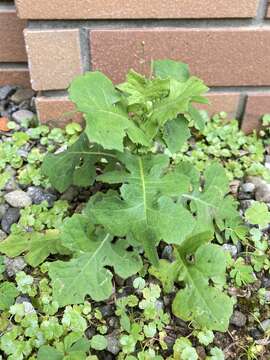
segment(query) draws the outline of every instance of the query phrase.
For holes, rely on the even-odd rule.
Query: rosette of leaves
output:
[[[142,249],[158,273],[160,269],[157,247],[160,241],[174,245],[177,256],[174,267],[175,279],[170,278],[166,286],[167,291],[175,280],[184,286],[177,295],[173,307],[176,315],[210,329],[225,330],[232,310],[232,301],[223,291],[225,267],[224,257],[218,246],[209,244],[214,239],[216,230],[222,233],[232,225],[239,226],[239,220],[234,200],[226,194],[230,191],[223,167],[216,163],[210,164],[203,175],[188,163],[173,164],[169,154],[178,151],[190,135],[189,127],[203,128],[203,118],[193,103],[207,103],[203,95],[207,89],[201,80],[189,74],[188,67],[184,64],[168,60],[153,63],[154,77],[147,78],[133,71],[129,72],[125,83],[115,86],[106,76],[99,72],[86,73],[73,81],[69,90],[70,98],[84,115],[86,124],[85,130],[78,141],[64,152],[47,156],[42,170],[49,176],[50,183],[63,192],[69,185],[89,186],[96,181],[106,183],[105,191],[99,192],[90,198],[83,215],[75,215],[64,223],[60,237],[60,245],[68,251],[69,260],[60,260],[48,263],[49,275],[52,281],[54,298],[61,306],[83,302],[87,294],[95,300],[103,300],[112,294],[112,273],[108,267],[113,268],[116,274],[125,278],[137,272],[143,264],[136,248]],[[166,273],[162,278],[168,279]],[[166,155],[162,150],[167,148]]]

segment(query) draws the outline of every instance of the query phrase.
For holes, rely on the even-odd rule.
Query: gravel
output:
[[[34,119],[35,115],[34,113],[28,110],[18,110],[12,114],[13,120],[19,124],[23,121],[26,120],[32,121]]]
[[[8,208],[8,209],[3,216],[1,222],[1,226],[3,231],[7,233],[11,232],[10,231],[10,228],[12,224],[17,223],[20,217],[20,210],[17,208]]]
[[[242,312],[235,310],[230,320],[230,324],[233,325],[235,325],[237,327],[242,327],[246,325],[247,319],[246,314],[245,316]]]
[[[166,259],[172,262],[174,260],[173,251],[173,247],[170,245],[166,245],[163,250],[161,256],[162,259]]]
[[[31,101],[31,100],[34,95],[35,94],[33,90],[29,88],[18,88],[15,93],[11,96],[10,100],[14,103],[17,104],[19,104],[26,101]]]
[[[263,331],[266,332],[269,330],[270,330],[270,319],[267,319],[263,321],[262,320],[261,324],[260,324]]]
[[[14,86],[6,85],[7,86],[0,87],[0,100],[4,100],[14,92],[16,88]]]
[[[15,208],[24,208],[30,206],[32,203],[32,201],[29,195],[25,192],[21,190],[16,190],[6,194],[4,197],[7,203],[10,205]]]
[[[115,331],[113,332],[107,336],[107,343],[108,341],[107,349],[111,354],[116,355],[120,352],[121,348],[120,349],[119,335],[118,331]]]
[[[264,183],[263,183],[256,189],[255,198],[257,201],[261,201],[267,203],[269,203],[270,201],[270,184]]]
[[[242,191],[246,193],[253,193],[255,189],[255,185],[252,183],[245,183],[241,185],[241,191]]]
[[[32,203],[37,205],[46,200],[50,208],[51,207],[52,207],[55,200],[56,202],[57,198],[56,195],[52,194],[49,193],[45,191],[40,187],[30,186],[27,191],[27,195],[31,198],[32,202]]]
[[[0,204],[0,219],[1,221],[7,209],[7,206],[3,204]]]
[[[232,257],[236,257],[238,253],[238,249],[237,246],[229,244],[223,244],[222,247],[225,250],[223,251],[228,251],[231,255]]]
[[[4,263],[6,267],[6,273],[8,277],[13,277],[17,273],[22,270],[26,267],[26,264],[23,257],[19,256],[20,257],[12,258],[5,257]]]

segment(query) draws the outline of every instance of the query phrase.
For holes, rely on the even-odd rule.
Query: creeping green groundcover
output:
[[[116,86],[101,72],[90,72],[75,79],[68,90],[70,98],[85,117],[85,130],[77,123],[68,124],[65,129],[50,129],[44,125],[38,126],[26,120],[18,124],[8,123],[9,131],[1,133],[0,148],[0,253],[1,284],[0,289],[0,347],[3,360],[74,360],[115,359],[126,360],[269,359],[270,317],[269,233],[270,229],[270,166],[269,115],[263,116],[261,133],[245,136],[238,128],[238,122],[227,118],[223,112],[209,120],[206,112],[198,110],[197,104],[205,104],[207,88],[202,80],[190,75],[188,65],[170,60],[153,62],[152,76],[148,78],[130,70],[125,82]],[[8,215],[17,213],[16,219],[7,227]]]

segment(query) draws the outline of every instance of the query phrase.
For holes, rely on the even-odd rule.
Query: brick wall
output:
[[[26,26],[26,20],[21,20],[17,17],[15,7],[13,3],[0,1],[0,86],[10,83],[26,86],[30,86],[29,73],[27,63],[27,57],[25,49],[25,45],[23,35],[23,30]]]
[[[41,121],[49,121],[58,119],[63,122],[65,112],[69,113],[68,118],[72,117],[73,106],[69,102],[65,91],[69,83],[77,75],[91,69],[101,69],[116,82],[122,81],[127,70],[131,67],[148,74],[150,59],[171,58],[189,63],[193,73],[201,77],[212,88],[209,97],[212,103],[210,112],[223,110],[236,117],[242,122],[243,129],[248,132],[258,125],[261,115],[270,111],[270,3],[266,0],[107,0],[16,0],[18,14],[21,20],[17,28],[21,29],[24,20],[28,20],[28,25],[24,32],[32,87],[39,92],[37,107]],[[26,60],[23,48],[6,50],[6,59],[17,62]],[[6,45],[0,41],[0,49]],[[8,25],[2,28],[13,28]]]

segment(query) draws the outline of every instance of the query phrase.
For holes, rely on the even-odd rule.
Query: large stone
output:
[[[10,100],[16,104],[19,104],[24,101],[31,100],[35,93],[32,89],[28,88],[20,88],[11,96]]]
[[[21,190],[16,190],[6,194],[4,197],[7,203],[13,207],[16,208],[24,208],[31,205],[32,203],[32,201],[29,195],[25,192]]]
[[[259,201],[267,203],[270,203],[270,184],[264,183],[265,184],[261,184],[257,189],[255,195],[256,200]]]
[[[27,120],[32,121],[34,119],[35,115],[34,113],[28,110],[18,110],[12,114],[13,120],[19,124],[23,121]]]

